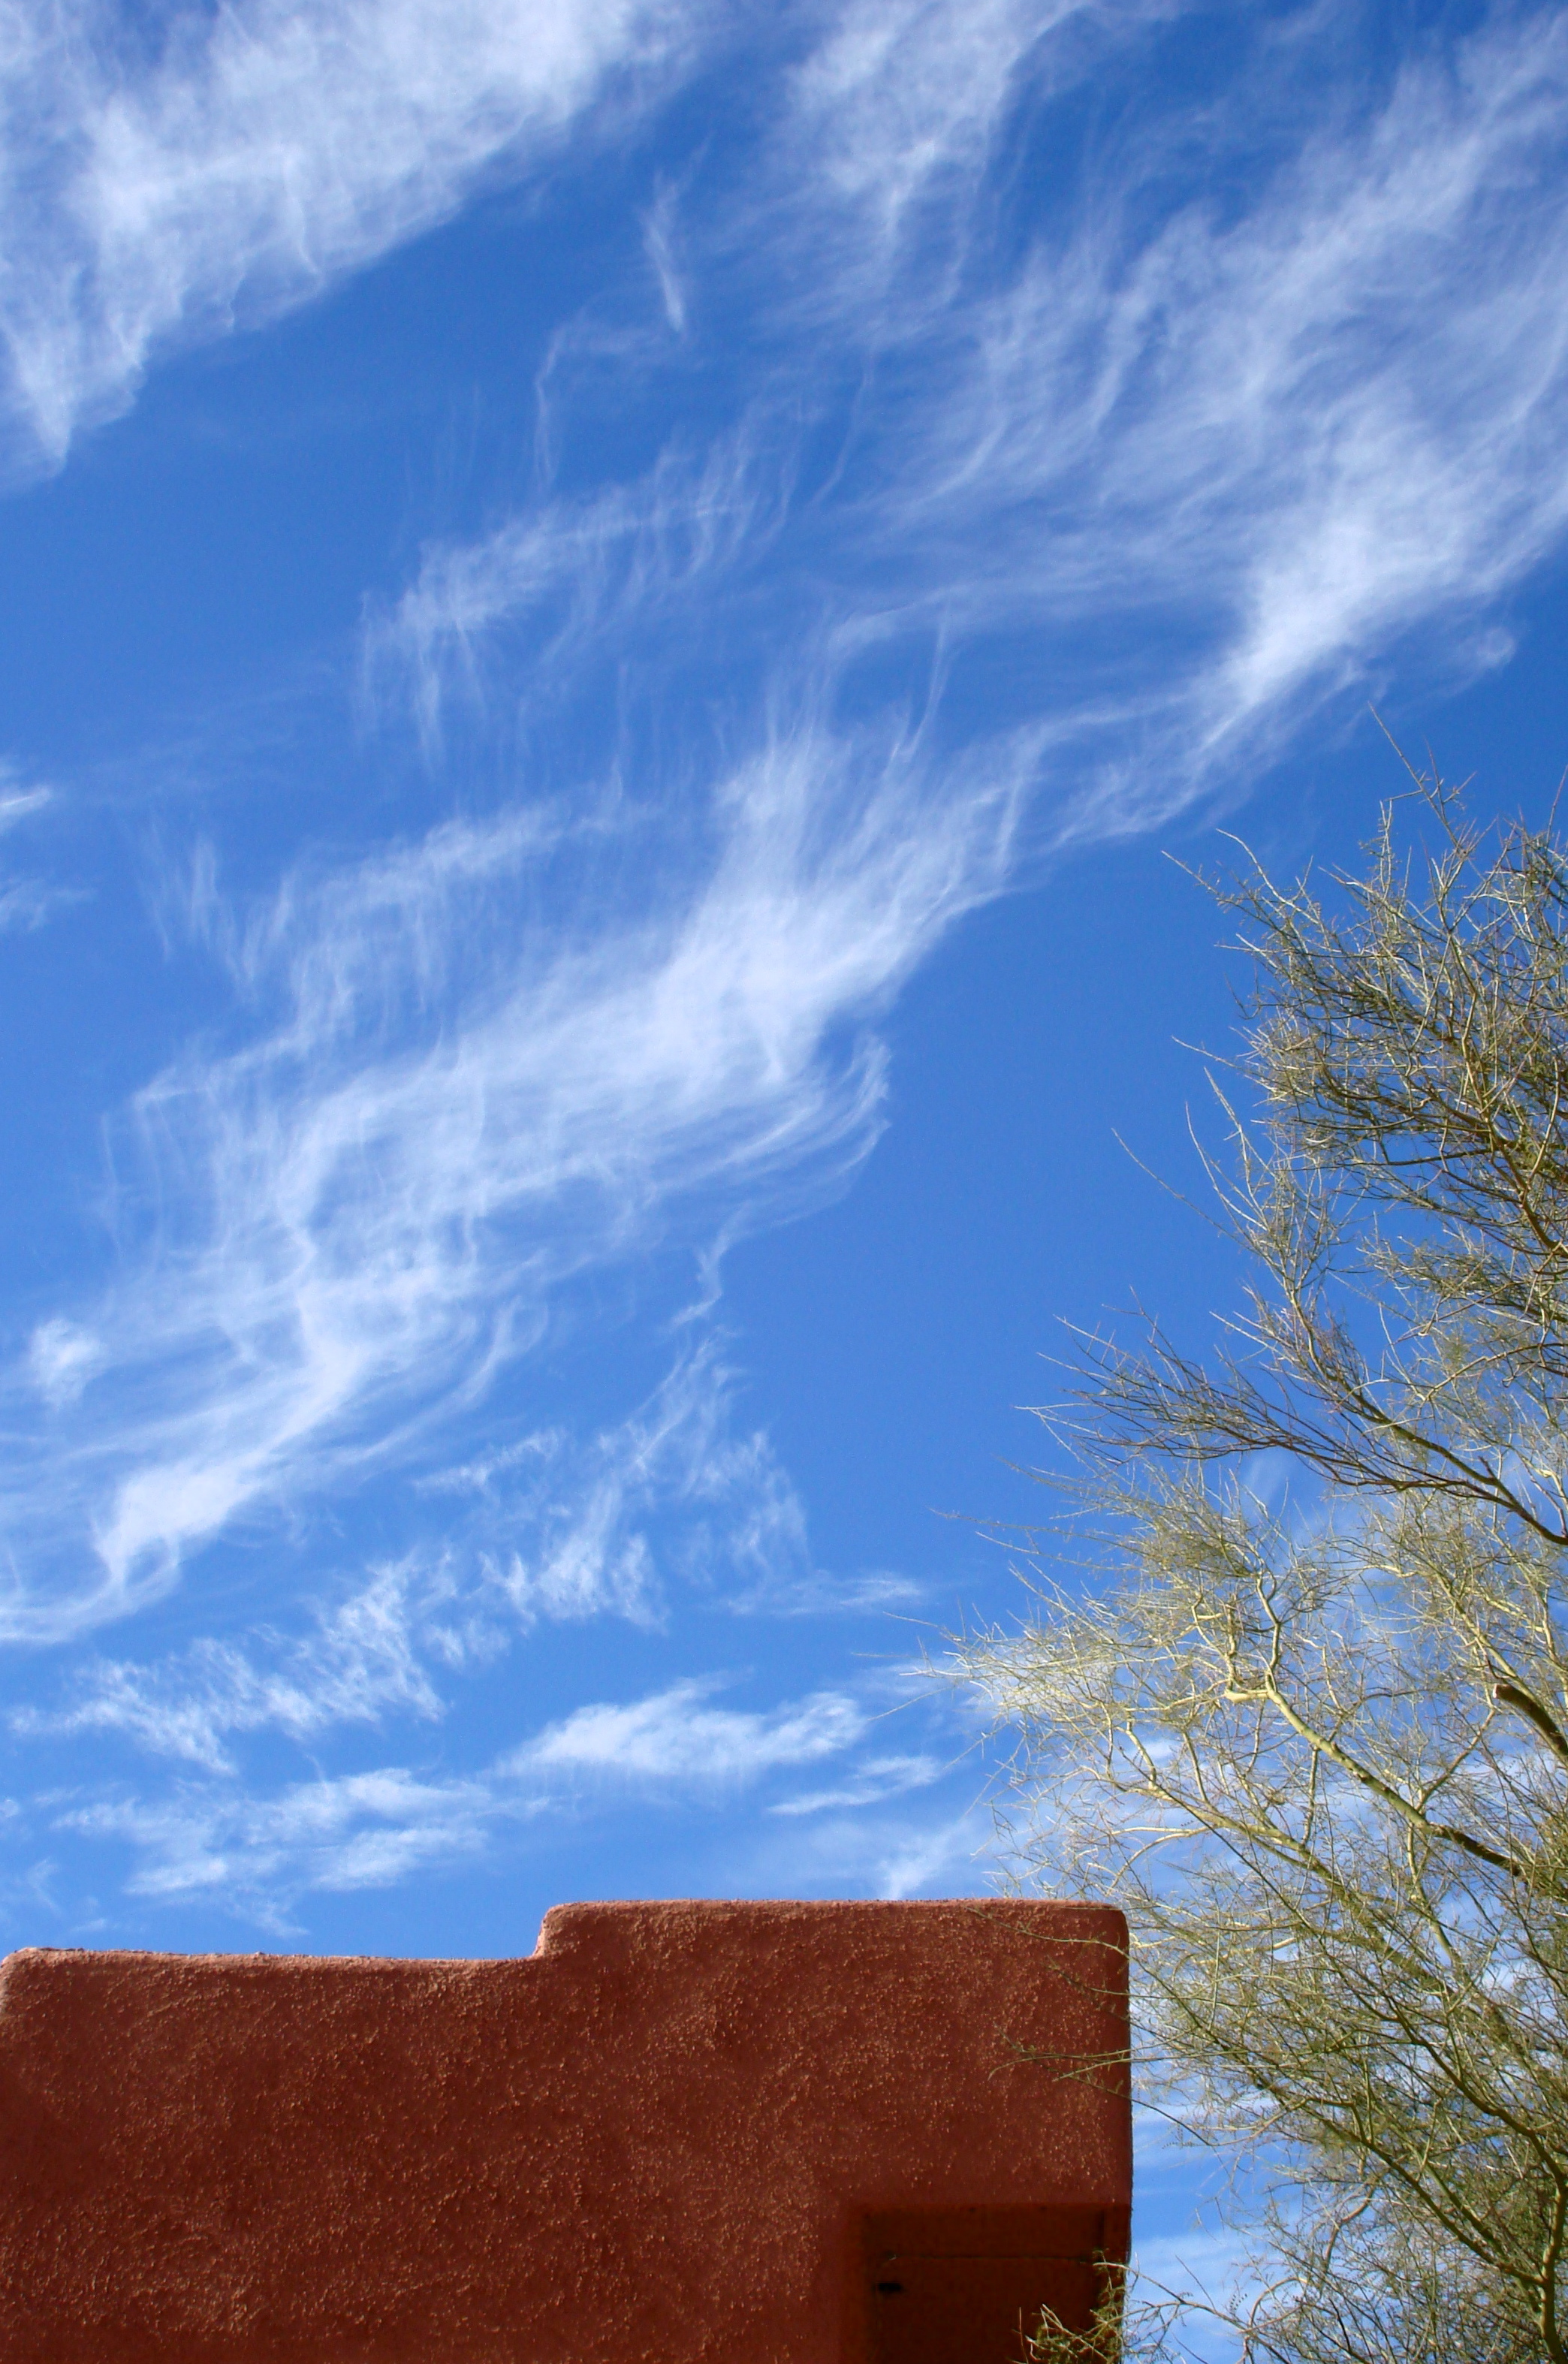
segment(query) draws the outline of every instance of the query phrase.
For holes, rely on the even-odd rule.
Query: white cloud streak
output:
[[[581,1441],[559,1428],[536,1432],[417,1481],[415,1492],[431,1503],[445,1540],[304,1603],[304,1627],[261,1626],[230,1638],[205,1637],[152,1663],[95,1657],[72,1672],[60,1702],[13,1710],[8,1726],[22,1741],[63,1744],[93,1734],[126,1740],[139,1752],[233,1779],[243,1771],[235,1744],[265,1733],[313,1748],[359,1726],[444,1720],[454,1685],[496,1659],[538,1624],[617,1615],[645,1628],[668,1624],[672,1596],[752,1612],[830,1614],[910,1600],[915,1588],[884,1573],[841,1582],[810,1566],[803,1507],[762,1433],[736,1433],[733,1376],[711,1336],[685,1348],[663,1383],[626,1421]],[[708,1682],[627,1709],[595,1708],[522,1751],[508,1768],[576,1766],[601,1778],[633,1771],[638,1734],[682,1779],[706,1766],[730,1779],[817,1756],[836,1731],[844,1745],[861,1733],[860,1712],[832,1698],[771,1719],[684,1711],[716,1688]],[[844,1789],[784,1803],[784,1813],[866,1802],[936,1778],[936,1761],[912,1756],[871,1759]],[[691,1739],[667,1749],[659,1735],[677,1715]]]
[[[24,1737],[66,1738],[87,1733],[118,1733],[146,1751],[221,1773],[237,1769],[227,1745],[235,1736],[273,1729],[302,1744],[350,1723],[378,1723],[392,1712],[434,1721],[444,1712],[428,1660],[490,1655],[494,1637],[475,1626],[471,1605],[460,1603],[450,1570],[422,1571],[407,1564],[376,1569],[358,1590],[316,1615],[312,1630],[296,1637],[261,1636],[260,1647],[206,1638],[158,1667],[104,1661],[86,1667],[75,1680],[75,1703],[55,1712],[28,1707],[11,1716],[12,1729]]]
[[[1106,54],[1179,12],[1181,0],[848,0],[831,21],[823,40],[793,75],[782,130],[785,171],[801,184],[796,198],[826,195],[850,210],[862,252],[846,260],[857,289],[868,294],[880,279],[885,301],[887,279],[920,214],[957,200],[962,239],[977,182],[993,158],[1001,123],[1027,75],[1036,95],[1072,85]]]
[[[0,934],[12,931],[29,931],[41,925],[59,910],[82,899],[80,891],[34,875],[10,875],[0,869]],[[49,813],[56,800],[52,788],[37,783],[26,785],[14,765],[0,757],[0,839]]]
[[[0,199],[7,227],[0,284],[0,335],[12,418],[35,459],[57,463],[78,428],[123,409],[159,349],[281,312],[451,214],[485,175],[520,173],[611,78],[667,65],[684,33],[683,11],[667,0],[448,0],[438,12],[413,0],[244,0],[217,11],[189,6],[155,10],[135,26],[107,6],[72,0],[48,10],[10,0],[0,17]]]
[[[511,763],[500,805],[337,865],[302,863],[273,897],[236,909],[206,873],[190,906],[233,998],[228,1037],[197,1040],[140,1094],[115,1140],[117,1280],[97,1297],[47,1310],[8,1377],[6,1631],[58,1637],[145,1602],[215,1535],[432,1465],[584,1277],[792,1210],[851,1172],[883,1121],[879,1015],[950,928],[1012,882],[1027,852],[1146,826],[1262,762],[1312,702],[1369,680],[1421,630],[1455,663],[1486,663],[1507,646],[1496,609],[1568,527],[1568,28],[1559,11],[1498,14],[1458,49],[1416,54],[1381,97],[1299,78],[1300,114],[1262,163],[1247,147],[1248,67],[1212,117],[1240,159],[1229,200],[1168,202],[1177,134],[1149,100],[1062,210],[1000,220],[1021,117],[1049,108],[1095,58],[1132,59],[1173,10],[854,0],[789,76],[740,190],[673,181],[643,213],[637,303],[704,395],[642,475],[557,491],[550,470],[590,402],[565,329],[547,370],[539,492],[487,535],[436,541],[363,638],[363,713],[390,736],[410,722],[438,782],[475,745]],[[43,186],[51,237],[0,290],[20,402],[41,450],[126,399],[161,340],[300,296],[451,209],[480,173],[569,115],[675,22],[617,5],[561,13],[542,47],[476,0],[441,26],[395,6],[229,13],[135,71],[24,58],[12,88],[43,92],[69,133]],[[475,1455],[462,1598],[512,1622],[668,1613],[652,1513],[674,1503],[735,1598],[812,1594],[802,1511],[762,1441],[721,1433],[695,1380],[583,1446],[550,1428]],[[299,1790],[296,1806],[213,1806],[146,1843],[170,1861],[290,1865],[308,1882],[478,1845],[494,1814],[536,1810],[535,1777],[616,1780],[667,1747],[682,1779],[726,1781],[847,1745],[820,1701],[770,1719],[683,1699],[685,1759],[666,1702],[580,1711],[483,1780]],[[423,1615],[405,1597],[363,1632],[105,1671],[62,1714],[217,1769],[239,1734],[439,1712]],[[925,1765],[884,1758],[780,1807],[821,1827]],[[464,1499],[452,1471],[411,1499],[433,1521]],[[640,328],[614,388],[628,405],[651,350]],[[500,1487],[521,1537],[484,1532],[485,1489]]]
[[[1458,625],[1473,667],[1507,656],[1507,636],[1485,628],[1487,608],[1559,544],[1568,520],[1568,28],[1554,12],[1491,24],[1451,60],[1412,60],[1384,106],[1362,120],[1313,130],[1237,219],[1200,198],[1139,237],[1140,179],[1111,189],[1065,251],[1037,251],[1007,290],[980,298],[969,315],[973,341],[904,443],[898,489],[876,521],[908,549],[933,552],[929,597],[977,630],[1026,619],[1059,630],[1090,618],[1162,641],[1162,685],[1147,669],[1097,661],[1093,726],[1154,725],[1146,745],[1176,763],[1159,791],[1133,786],[1126,753],[1119,796],[1102,779],[1074,807],[1081,832],[1139,823],[1280,736],[1308,696],[1364,678],[1419,626]],[[1171,663],[1170,633],[1189,637],[1189,662]],[[990,563],[966,571],[962,547],[984,547]]]
[[[1223,206],[1203,181],[1173,210],[1190,119],[1145,106],[1008,273],[970,267],[996,226],[995,167],[1007,111],[1025,89],[1039,105],[1112,37],[1136,41],[1173,11],[1068,9],[1048,11],[986,10],[991,46],[962,72],[949,54],[968,11],[859,8],[803,78],[804,111],[782,142],[775,171],[783,181],[829,136],[865,169],[845,181],[848,222],[887,191],[903,234],[837,251],[833,221],[778,206],[776,238],[810,238],[792,273],[816,351],[829,319],[869,372],[854,419],[838,530],[845,635],[939,629],[952,650],[1029,638],[1039,651],[1056,749],[1047,827],[1058,842],[1143,828],[1273,755],[1312,702],[1375,678],[1418,630],[1438,628],[1449,666],[1482,670],[1512,649],[1488,611],[1560,544],[1568,521],[1568,30],[1559,11],[1499,12],[1458,49],[1412,53],[1384,98],[1347,101],[1304,23],[1256,28],[1260,54],[1205,117],[1213,161],[1251,189]],[[1300,106],[1265,170],[1249,146],[1289,74]]]
[[[551,1726],[506,1761],[506,1769],[521,1774],[553,1774],[622,1784],[732,1786],[754,1780],[766,1771],[816,1761],[841,1753],[862,1735],[866,1718],[858,1704],[840,1693],[824,1692],[767,1715],[710,1706],[711,1683],[685,1682],[625,1708],[600,1703],[580,1709]]]
[[[833,1895],[871,1894],[895,1901],[917,1896],[981,1894],[995,1888],[997,1868],[990,1844],[989,1818],[976,1807],[954,1812],[951,1794],[926,1800],[927,1812],[867,1809],[829,1812],[784,1822],[772,1821],[765,1834],[754,1834],[745,1869],[745,1892],[756,1894]]]
[[[734,209],[685,207],[682,318],[754,314],[763,361],[733,386],[739,414],[697,461],[678,437],[644,484],[519,515],[476,543],[433,548],[402,604],[371,636],[372,676],[405,680],[429,746],[439,743],[443,703],[501,678],[528,703],[554,661],[658,635],[666,663],[684,664],[706,628],[776,696],[781,680],[822,686],[934,639],[960,682],[966,656],[1012,651],[1014,723],[1034,725],[1043,757],[1041,835],[1057,844],[1144,828],[1271,759],[1312,705],[1376,681],[1426,631],[1451,675],[1505,662],[1513,643],[1494,612],[1568,530],[1568,32],[1559,11],[1501,13],[1453,50],[1413,53],[1383,97],[1347,103],[1302,24],[1267,32],[1209,124],[1215,156],[1251,186],[1224,208],[1202,187],[1172,209],[1188,121],[1145,106],[1096,162],[1070,215],[1046,219],[1000,272],[993,256],[1008,123],[1025,98],[1038,110],[1107,57],[1122,66],[1175,9],[869,0],[847,9],[795,80],[755,181]],[[1283,72],[1296,78],[1303,105],[1264,166],[1249,147]],[[805,452],[858,375],[829,483],[812,485]]]
[[[626,1420],[580,1441],[560,1428],[537,1432],[477,1463],[418,1481],[423,1494],[473,1500],[468,1524],[489,1588],[525,1631],[539,1620],[579,1620],[611,1612],[650,1627],[668,1622],[670,1578],[731,1609],[789,1613],[805,1596],[820,1611],[862,1598],[863,1583],[837,1584],[809,1563],[805,1509],[763,1433],[736,1433],[735,1379],[712,1336],[698,1336],[647,1401]],[[891,1579],[882,1578],[877,1597],[890,1597]]]
[[[395,1767],[298,1783],[275,1797],[248,1796],[231,1788],[180,1790],[152,1803],[127,1798],[59,1811],[55,1825],[92,1840],[128,1842],[140,1859],[128,1884],[130,1893],[158,1900],[208,1898],[281,1931],[288,1931],[293,1900],[304,1890],[347,1891],[392,1886],[423,1870],[473,1859],[489,1847],[499,1814],[514,1820],[532,1810],[529,1803],[510,1796],[503,1804],[485,1778],[432,1779]]]
[[[249,1795],[232,1781],[192,1782],[156,1801],[124,1795],[86,1803],[44,1801],[55,1826],[92,1840],[129,1845],[138,1859],[128,1885],[134,1894],[167,1900],[201,1895],[281,1927],[301,1892],[394,1886],[419,1870],[484,1855],[506,1834],[546,1812],[611,1807],[617,1800],[672,1800],[750,1790],[783,1772],[845,1755],[863,1737],[869,1720],[863,1705],[842,1692],[822,1691],[770,1711],[740,1711],[714,1704],[717,1680],[684,1680],[630,1703],[594,1703],[560,1719],[478,1772],[459,1777],[395,1766],[296,1783],[272,1796]]]
[[[773,1804],[769,1811],[775,1815],[793,1816],[814,1814],[833,1810],[858,1808],[928,1786],[940,1778],[946,1767],[937,1759],[927,1755],[877,1756],[864,1760],[848,1782],[829,1790],[804,1792]]]
[[[793,1197],[851,1167],[876,1133],[883,1064],[864,1027],[956,914],[997,889],[1028,757],[1009,749],[936,791],[931,751],[917,738],[859,743],[807,729],[777,738],[719,782],[703,871],[662,909],[597,909],[583,929],[534,935],[510,921],[560,838],[529,821],[459,825],[313,887],[294,883],[234,948],[238,974],[277,1014],[250,1045],[223,1059],[197,1051],[139,1097],[133,1138],[144,1194],[118,1210],[126,1234],[146,1223],[127,1279],[72,1328],[37,1333],[28,1374],[54,1399],[51,1420],[4,1480],[13,1540],[12,1632],[56,1632],[126,1608],[171,1581],[185,1551],[246,1511],[366,1475],[417,1421],[465,1400],[536,1332],[553,1291],[575,1275],[643,1251],[684,1213]],[[91,1333],[96,1366],[74,1402],[63,1400],[61,1339]],[[90,1505],[94,1572],[59,1518],[72,1500]],[[481,948],[477,969],[452,974],[461,945]]]

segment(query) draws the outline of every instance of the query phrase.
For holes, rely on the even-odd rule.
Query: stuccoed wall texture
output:
[[[1124,2255],[1130,2191],[1124,1923],[1113,1911],[1068,1903],[940,1902],[569,1904],[549,1913],[533,1957],[491,1963],[24,1951],[0,1966],[0,2356],[16,2364],[1006,2364],[1041,2295],[1084,2317],[1095,2293],[1095,2254]]]

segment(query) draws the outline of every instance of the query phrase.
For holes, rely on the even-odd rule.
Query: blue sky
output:
[[[611,0],[239,0],[226,11],[59,4],[3,11],[5,240],[0,273],[3,1404],[4,1941],[479,1954],[527,1950],[550,1901],[607,1895],[953,1893],[992,1877],[974,1723],[908,1670],[959,1620],[1012,1610],[1007,1559],[955,1513],[1018,1520],[1057,1323],[1141,1298],[1192,1334],[1234,1286],[1218,1244],[1119,1147],[1186,1183],[1194,1043],[1233,1022],[1216,916],[1178,865],[1220,861],[1232,827],[1283,868],[1349,858],[1399,775],[1367,708],[1495,804],[1547,800],[1568,758],[1562,686],[1568,508],[1568,22],[1556,8],[880,0],[749,7]]]

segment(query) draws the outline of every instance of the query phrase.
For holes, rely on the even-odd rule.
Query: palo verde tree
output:
[[[1084,1341],[1066,1405],[1044,1412],[1075,1496],[1062,1514],[1078,1544],[1029,1530],[1028,1621],[959,1642],[959,1676],[980,1688],[1013,1746],[1008,1820],[1023,1878],[1116,1898],[1130,1917],[1137,2050],[1151,2089],[1200,2136],[1268,2164],[1252,2297],[1232,2312],[1241,2354],[1260,2364],[1568,2364],[1568,853],[1548,828],[1475,829],[1439,784],[1425,782],[1414,851],[1391,808],[1360,875],[1282,888],[1253,863],[1215,888],[1253,966],[1239,1057],[1221,1092],[1230,1152],[1209,1168],[1219,1217],[1248,1257],[1251,1284],[1208,1353],[1195,1355],[1154,1327]]]

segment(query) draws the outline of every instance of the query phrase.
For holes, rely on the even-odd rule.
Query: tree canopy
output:
[[[1549,825],[1478,828],[1436,780],[1385,814],[1361,873],[1279,886],[1251,856],[1214,890],[1251,966],[1240,1050],[1216,1081],[1229,1147],[1207,1162],[1218,1218],[1245,1254],[1251,1279],[1205,1353],[1149,1324],[1079,1340],[1065,1400],[1040,1411],[1056,1442],[1062,1518],[1025,1538],[1033,1603],[1024,1625],[963,1636],[957,1657],[1012,1743],[1009,1822],[1020,1879],[1118,1900],[1132,1924],[1136,2038],[1145,2091],[1200,2138],[1267,2164],[1255,2279],[1233,2315],[1243,2354],[1284,2364],[1568,2363],[1568,853]],[[1160,2310],[1127,2325],[1128,2354],[1183,2330]]]

